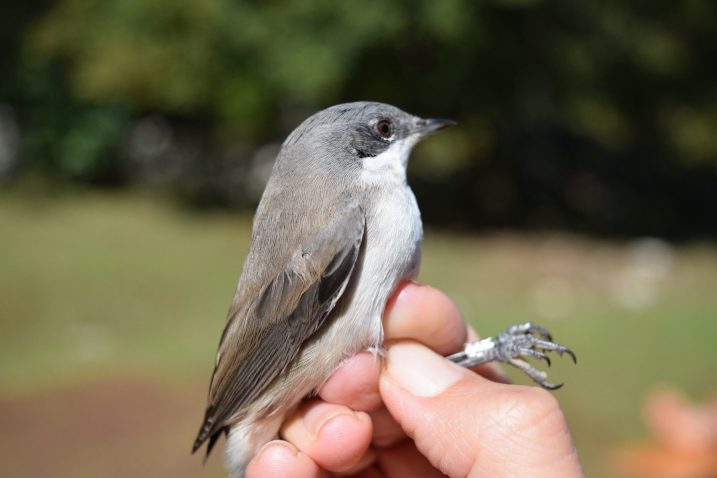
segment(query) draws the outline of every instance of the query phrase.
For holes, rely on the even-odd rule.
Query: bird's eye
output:
[[[388,139],[392,137],[394,133],[394,128],[392,122],[388,119],[380,119],[376,124],[375,128],[379,136],[384,139]]]

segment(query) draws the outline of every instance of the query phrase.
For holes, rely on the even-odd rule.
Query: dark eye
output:
[[[388,139],[392,137],[394,133],[394,128],[392,122],[388,119],[381,119],[376,124],[375,128],[379,136],[384,139]]]

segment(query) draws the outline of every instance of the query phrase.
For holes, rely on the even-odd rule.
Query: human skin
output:
[[[336,476],[352,476],[364,478],[484,477],[501,478],[528,476],[539,478],[583,477],[583,473],[562,410],[553,395],[540,388],[508,384],[500,368],[493,363],[469,371],[442,357],[459,350],[466,341],[478,339],[476,333],[466,325],[454,303],[436,288],[405,282],[389,301],[384,316],[384,327],[387,350],[384,362],[368,353],[361,353],[347,360],[318,391],[318,398],[305,401],[281,427],[281,439],[266,444],[248,465],[246,478],[312,478]]]

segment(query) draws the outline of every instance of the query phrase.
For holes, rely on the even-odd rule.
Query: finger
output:
[[[350,476],[355,477],[357,474],[361,474],[371,469],[376,462],[376,455],[373,449],[369,448],[354,465],[344,470],[339,473],[335,473],[335,476]]]
[[[280,440],[276,440],[266,444],[250,462],[247,467],[246,472],[246,478],[321,478],[325,476],[316,463],[306,455],[300,452],[291,444]]]
[[[564,417],[554,397],[543,389],[495,383],[463,369],[419,344],[403,342],[392,346],[388,352],[387,366],[380,379],[380,392],[386,406],[405,431],[414,441],[418,450],[435,466],[450,476],[494,477],[517,476],[546,477],[576,477],[582,474]]]
[[[467,326],[453,301],[445,294],[434,288],[410,282],[401,284],[388,303],[384,315],[386,340],[407,339],[419,341],[442,355],[446,355],[457,351],[467,342],[479,340],[479,336],[471,326]],[[510,383],[499,364],[491,363],[475,367],[471,369],[491,380],[503,383]]]
[[[352,476],[356,478],[387,478],[387,476],[375,463],[373,465],[359,472]],[[338,476],[343,476],[342,474]]]
[[[378,382],[381,366],[381,360],[371,353],[362,352],[346,360],[318,390],[319,397],[324,401],[345,406],[354,410],[371,411],[378,409],[382,403],[378,390]]]
[[[373,426],[373,430],[372,445],[376,448],[386,448],[391,447],[403,440],[408,439],[401,426],[393,417],[384,406],[370,413]]]
[[[327,403],[319,400],[313,400],[303,404],[292,417],[285,422],[281,431],[281,436],[310,458],[323,469],[334,472],[341,472],[355,469],[365,454],[370,444],[372,433],[372,425],[370,417],[365,412],[356,412],[344,406]]]
[[[319,390],[319,397],[326,402],[345,406],[354,410],[368,411],[373,427],[372,446],[389,447],[406,437],[401,427],[382,404],[378,389],[378,383],[381,366],[380,362],[370,353],[360,353],[344,362]]]
[[[379,465],[387,477],[435,478],[446,476],[442,473],[427,460],[426,457],[417,450],[413,442],[407,441],[406,443],[389,449],[381,450],[377,450],[377,456]]]
[[[438,353],[444,355],[458,351],[466,341],[467,335],[466,325],[459,311],[451,299],[438,289],[410,282],[406,282],[400,285],[389,301],[384,312],[384,332],[386,340],[411,339],[422,343],[434,350]]]

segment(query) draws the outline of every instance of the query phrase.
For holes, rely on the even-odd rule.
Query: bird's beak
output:
[[[446,128],[458,124],[454,121],[449,119],[431,118],[424,119],[420,117],[415,123],[414,129],[413,133],[418,134],[421,136],[425,136],[432,133]]]

